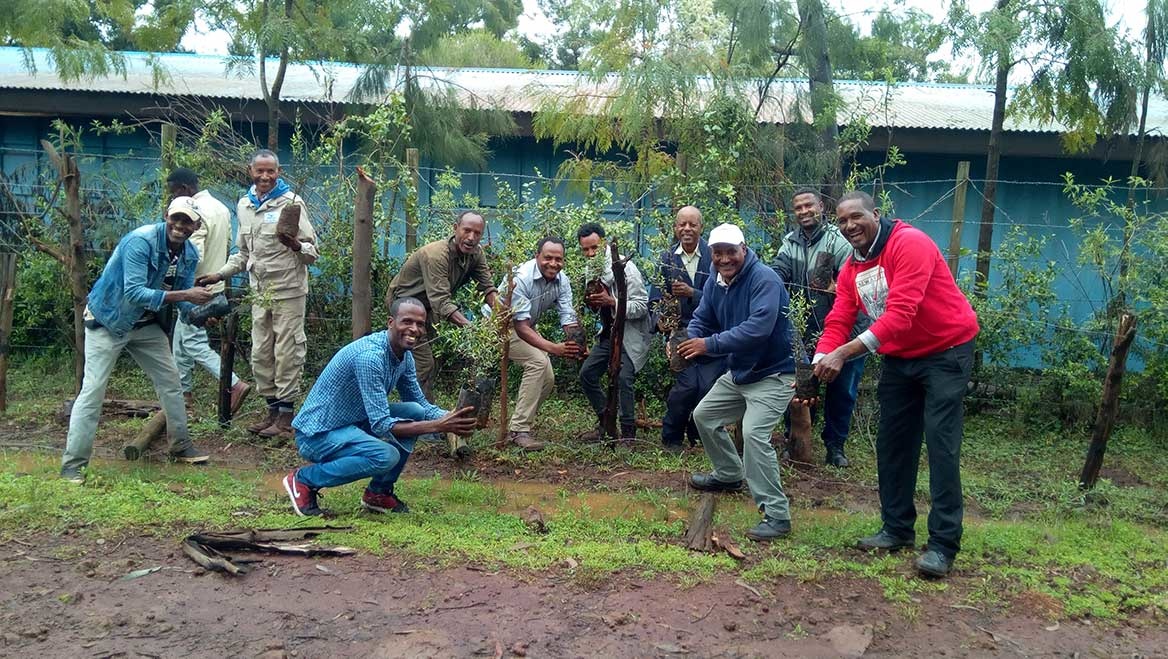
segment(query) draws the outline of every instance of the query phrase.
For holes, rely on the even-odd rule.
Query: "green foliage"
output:
[[[419,54],[419,63],[430,66],[460,68],[496,68],[537,69],[546,68],[546,64],[533,58],[522,50],[521,45],[513,41],[502,39],[485,29],[475,29],[462,33],[443,36],[439,41]]]

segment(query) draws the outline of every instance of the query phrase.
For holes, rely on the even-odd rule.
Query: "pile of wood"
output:
[[[343,556],[355,554],[357,550],[346,547],[326,547],[304,542],[294,542],[313,538],[324,532],[350,530],[351,527],[303,527],[294,529],[245,529],[200,533],[189,536],[182,543],[183,552],[195,562],[207,570],[239,576],[248,572],[248,564],[259,562],[259,559],[234,558],[224,552],[241,551],[286,554],[304,556]]]

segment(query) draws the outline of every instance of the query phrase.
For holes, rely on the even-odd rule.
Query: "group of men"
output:
[[[564,263],[567,247],[559,236],[539,239],[532,259],[516,267],[508,281],[496,284],[479,244],[487,223],[478,212],[460,213],[449,238],[428,244],[411,254],[389,286],[387,329],[354,341],[335,354],[294,416],[306,346],[304,320],[309,266],[319,255],[305,203],[284,183],[276,154],[260,150],[248,166],[254,184],[238,204],[237,252],[228,257],[229,215],[188,170],[175,170],[167,181],[172,197],[164,222],[135,229],[121,240],[88,298],[84,382],[73,408],[61,477],[80,483],[90,456],[106,382],[123,347],[150,376],[166,414],[171,456],[195,464],[209,457],[190,443],[183,392],[189,392],[191,363],[199,363],[217,378],[221,367],[201,327],[188,321],[191,310],[211,300],[224,280],[246,269],[252,290],[252,370],[269,414],[248,429],[265,437],[294,438],[308,465],[288,472],[283,484],[298,515],[319,515],[318,490],[368,478],[361,505],[374,513],[408,511],[393,489],[419,437],[435,433],[471,434],[477,422],[472,409],[445,410],[432,404],[435,322],[471,323],[452,299],[471,280],[490,305],[509,304],[513,319],[508,355],[523,371],[508,436],[523,451],[543,448],[533,432],[539,408],[555,388],[551,357],[581,360],[579,382],[597,417],[597,427],[583,439],[601,439],[607,398],[600,383],[613,350],[612,327],[618,304],[613,265],[602,225],[587,222],[577,230],[576,244],[587,261],[586,305],[603,323],[593,346],[584,345]],[[829,464],[847,466],[844,445],[866,354],[879,352],[885,359],[877,394],[882,411],[876,446],[883,528],[859,544],[870,549],[896,550],[914,545],[914,492],[922,442],[929,446],[931,507],[928,546],[916,563],[922,574],[945,576],[958,550],[963,525],[959,459],[962,430],[962,400],[972,365],[977,319],[930,238],[903,222],[882,217],[871,197],[861,191],[844,194],[836,206],[837,225],[825,221],[819,192],[800,189],[792,200],[798,227],[785,237],[773,267],[762,262],[737,225],[721,224],[703,240],[701,211],[691,205],[678,210],[674,227],[676,243],[659,257],[659,284],[649,287],[633,262],[624,262],[626,323],[620,348],[618,441],[636,438],[633,385],[651,350],[656,306],[675,300],[678,318],[674,347],[684,363],[669,394],[660,440],[668,451],[700,442],[715,469],[689,478],[694,489],[718,492],[748,489],[763,517],[746,535],[761,542],[789,535],[792,524],[771,434],[792,403],[815,407],[819,398],[795,399],[795,339],[813,345],[815,375],[826,385],[823,438]],[[812,310],[804,337],[792,337],[789,288],[807,295]],[[541,316],[554,309],[565,338],[554,342],[537,329]],[[288,203],[302,207],[295,236],[281,228],[280,212]],[[163,330],[165,304],[178,308],[172,348]],[[252,388],[232,375],[232,407],[237,409]],[[743,431],[741,455],[725,429],[733,422]]]

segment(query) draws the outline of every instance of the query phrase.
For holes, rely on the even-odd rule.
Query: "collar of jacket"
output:
[[[272,190],[262,197],[259,197],[256,193],[256,189],[254,183],[249,189],[247,195],[249,200],[256,209],[260,208],[266,202],[279,197],[291,191],[290,187],[282,178],[278,178]]]
[[[805,237],[802,227],[798,227],[787,235],[787,240],[801,246],[809,247],[814,245],[826,235],[827,228],[824,220],[821,215],[820,221],[817,224],[815,229],[810,237]]]

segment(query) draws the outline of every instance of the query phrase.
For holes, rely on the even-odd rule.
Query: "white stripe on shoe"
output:
[[[297,515],[304,517],[308,517],[300,508],[297,502],[298,495],[294,473],[289,473],[283,480],[284,487],[290,498],[293,508]]]

